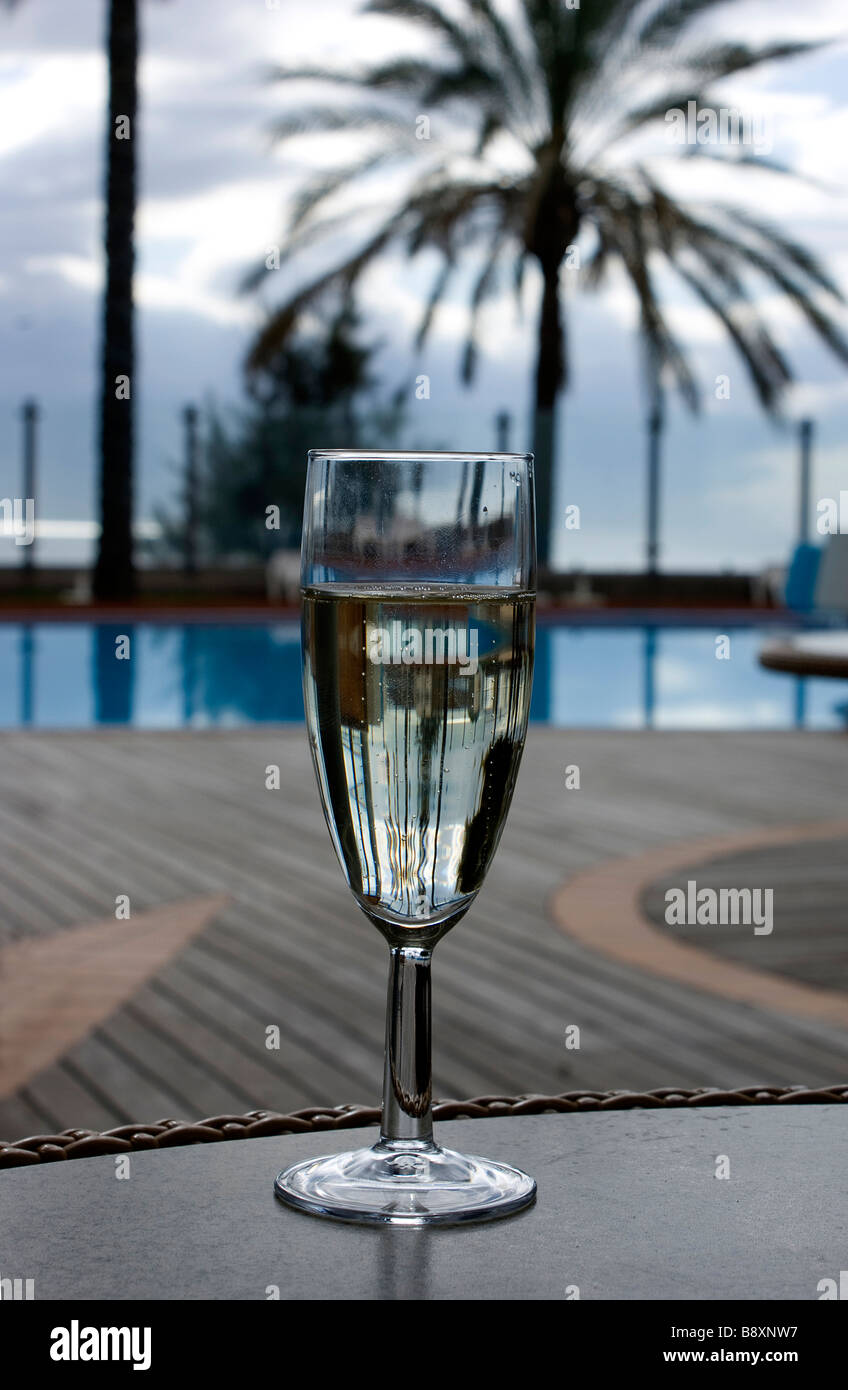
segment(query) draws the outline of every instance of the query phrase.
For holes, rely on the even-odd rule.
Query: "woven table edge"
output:
[[[32,1135],[12,1142],[0,1141],[0,1168],[207,1143],[366,1126],[380,1122],[380,1108],[350,1104],[333,1107],[312,1107],[287,1114],[268,1110],[255,1110],[242,1114],[224,1114],[190,1122],[166,1118],[150,1124],[125,1124],[104,1132],[70,1128],[57,1134]],[[595,1112],[603,1110],[677,1108],[756,1105],[831,1104],[848,1103],[848,1083],[823,1087],[755,1085],[732,1090],[707,1087],[692,1089],[664,1087],[649,1091],[571,1091],[555,1095],[483,1096],[461,1101],[445,1100],[434,1102],[433,1113],[436,1120]]]

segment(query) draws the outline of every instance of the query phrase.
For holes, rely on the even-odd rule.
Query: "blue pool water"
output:
[[[0,622],[0,727],[75,728],[115,725],[165,729],[301,721],[299,622],[288,618],[280,621],[178,624],[165,622],[93,623],[82,621]],[[717,617],[649,623],[608,614],[596,619],[550,619],[539,622],[532,719],[562,726],[634,729],[805,728],[848,728],[848,681],[797,678],[761,669],[756,654],[770,631]],[[726,633],[730,639],[730,660],[716,659],[716,635]],[[131,660],[115,660],[116,637],[130,638]]]

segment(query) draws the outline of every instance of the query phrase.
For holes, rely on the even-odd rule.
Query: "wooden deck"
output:
[[[265,728],[230,732],[11,733],[0,736],[0,945],[112,917],[117,895],[129,895],[133,918],[168,904],[222,893],[228,900],[220,914],[93,1031],[0,1104],[0,1136],[9,1139],[74,1125],[101,1128],[133,1120],[357,1101],[375,1104],[380,1088],[385,966],[383,941],[353,904],[332,854],[302,730]],[[567,732],[535,727],[531,731],[513,810],[498,857],[476,907],[438,949],[434,969],[435,1091],[439,1097],[592,1088],[835,1082],[848,1076],[848,1030],[743,1005],[654,977],[597,954],[559,930],[548,913],[549,896],[569,875],[603,861],[683,839],[844,816],[848,740],[831,734]],[[579,764],[582,789],[565,790],[564,767]],[[267,765],[281,767],[282,790],[265,789]],[[566,1050],[565,1029],[579,1024],[581,1048]],[[266,1030],[276,1024],[282,1033],[279,1051],[266,1048]],[[812,912],[834,900],[826,894],[809,898]]]

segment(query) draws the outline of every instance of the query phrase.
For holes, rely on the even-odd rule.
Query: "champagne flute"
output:
[[[430,971],[433,948],[471,907],[494,855],[513,793],[527,728],[532,678],[535,605],[535,539],[532,455],[312,450],[309,455],[302,549],[303,669],[306,721],[318,784],[333,845],[356,902],[389,943],[390,955],[382,1125],[374,1147],[303,1161],[276,1177],[275,1194],[292,1206],[344,1220],[419,1226],[491,1219],[516,1211],[535,1200],[535,1181],[514,1167],[441,1148],[434,1142],[431,1106]]]

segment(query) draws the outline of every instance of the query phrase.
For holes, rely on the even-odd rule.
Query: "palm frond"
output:
[[[630,109],[619,121],[608,138],[614,141],[641,128],[645,125],[660,119],[667,122],[667,117],[671,112],[683,110],[688,115],[689,101],[694,103],[693,115],[696,122],[701,112],[715,114],[716,100],[711,94],[703,90],[695,91],[691,85],[666,91],[639,106]],[[740,115],[740,120],[745,118]]]
[[[844,302],[842,290],[825,269],[818,257],[804,245],[785,235],[773,222],[755,215],[740,207],[723,207],[724,213],[734,221],[753,232],[817,285],[839,301]]]
[[[602,285],[609,265],[614,255],[613,249],[604,232],[603,225],[599,222],[596,226],[597,243],[593,251],[582,267],[582,284],[588,289],[593,290],[598,288]]]
[[[301,251],[350,227],[350,210],[344,210],[334,214],[327,214],[318,219],[309,218],[296,230],[289,228],[285,243],[273,249],[277,252],[279,268],[295,257]],[[270,269],[264,259],[245,273],[239,284],[239,292],[245,294],[256,290],[266,279]],[[378,217],[386,217],[387,210],[385,197],[371,205],[357,207],[358,215]]]
[[[652,40],[644,38],[637,28],[635,39],[629,27],[612,42],[593,74],[589,89],[581,101],[580,122],[598,128],[608,125],[609,94],[612,89],[623,95],[626,106],[628,66],[631,86],[640,92],[646,72],[661,59],[668,70],[668,81],[660,94],[633,108],[615,121],[613,133],[605,135],[603,143],[608,143],[666,115],[673,108],[685,108],[689,100],[694,100],[699,108],[715,109],[716,99],[705,90],[709,84],[772,61],[781,61],[813,51],[823,46],[821,41],[780,41],[756,47],[740,43],[704,44],[668,50],[671,34],[663,25],[663,42],[655,56],[649,51]],[[684,28],[692,16],[685,13],[686,7],[673,6],[668,11],[679,16],[672,28],[678,24]]]
[[[755,48],[739,43],[722,44],[717,46],[689,50],[677,57],[676,62],[682,66],[690,67],[698,73],[701,81],[717,81],[767,63],[805,55],[823,47],[822,40],[778,42]]]
[[[275,141],[284,141],[298,136],[377,128],[407,134],[409,130],[408,118],[392,112],[384,106],[363,104],[358,106],[342,106],[320,105],[299,108],[285,114],[270,125],[270,133]]]
[[[278,65],[269,71],[269,80],[279,82],[299,81],[303,80],[325,82],[334,86],[348,86],[368,91],[397,89],[407,93],[411,88],[424,87],[444,72],[444,66],[426,57],[399,57],[369,68],[331,69],[319,66],[313,67],[285,68]]]
[[[638,29],[638,42],[643,46],[653,45],[664,46],[668,44],[688,25],[707,11],[721,4],[725,4],[727,0],[666,0],[646,14],[644,21]]]
[[[770,221],[755,216],[738,207],[719,204],[714,206],[713,215],[737,224],[755,235],[756,241],[739,239],[731,229],[698,217],[663,192],[642,170],[643,179],[650,195],[664,249],[672,253],[680,243],[712,248],[714,254],[734,256],[743,264],[760,272],[780,287],[784,281],[789,284],[792,277],[780,263],[781,258],[810,282],[807,287],[792,280],[791,299],[799,292],[808,298],[812,289],[823,290],[839,302],[845,302],[841,290],[814,254],[801,244],[786,236]]]
[[[751,302],[740,272],[741,268],[756,265],[756,258],[750,259],[750,248],[723,235],[714,228],[697,221],[671,200],[654,190],[653,204],[660,245],[677,272],[721,322],[744,361],[761,404],[770,412],[776,410],[783,387],[791,380],[791,372],[786,360]],[[706,276],[690,264],[693,255],[699,258],[706,270]]]
[[[747,370],[758,399],[765,410],[773,415],[778,411],[782,391],[793,378],[787,363],[768,332],[758,319],[752,327],[741,315],[738,308],[724,304],[706,277],[676,260],[675,267],[678,273],[722,324],[735,347]]]
[[[470,301],[469,325],[462,359],[461,378],[465,385],[471,384],[475,375],[478,356],[478,329],[480,312],[484,304],[496,291],[498,283],[498,272],[505,239],[503,232],[500,228],[493,237],[489,252],[484,262],[473,288]]]
[[[390,162],[403,157],[403,153],[392,147],[376,149],[356,162],[322,172],[304,185],[293,202],[289,225],[289,237],[295,234],[316,209],[350,184]]]
[[[722,161],[727,168],[741,167],[747,169],[757,169],[764,172],[789,177],[824,192],[834,193],[840,191],[834,186],[829,186],[822,180],[804,172],[785,162],[738,146],[729,151],[726,146],[720,147],[707,144],[702,145],[692,144],[682,149],[680,153],[682,158],[708,158]]]
[[[443,264],[432,286],[431,291],[416,333],[415,342],[416,349],[421,349],[424,345],[432,327],[434,319],[455,269],[455,258],[452,253],[446,252]]]
[[[482,158],[492,140],[505,129],[504,121],[500,112],[495,109],[488,109],[483,112],[474,152],[476,158]]]
[[[841,361],[848,362],[848,341],[832,317],[823,309],[818,306],[805,287],[792,278],[776,261],[760,253],[752,247],[740,247],[738,243],[730,243],[732,249],[727,252],[728,242],[718,234],[714,246],[704,241],[697,245],[698,252],[714,274],[723,278],[738,300],[746,297],[743,283],[737,269],[731,265],[731,257],[735,255],[739,263],[757,271],[780,292],[789,303],[793,304],[812,329]],[[722,259],[719,242],[724,246],[727,259]]]
[[[618,250],[639,301],[642,333],[657,379],[663,367],[668,367],[685,402],[692,411],[697,411],[700,404],[698,387],[685,353],[667,324],[650,272],[649,252],[643,225],[643,211],[637,204],[630,202],[625,213],[632,237],[632,245],[628,246],[626,241],[619,241]]]
[[[473,31],[456,22],[437,4],[429,0],[366,0],[361,12],[396,18],[408,19],[430,29],[445,41],[448,46],[466,62],[477,62],[481,55]]]
[[[498,58],[506,71],[508,77],[525,103],[532,103],[534,90],[531,71],[524,56],[519,49],[517,33],[509,27],[491,0],[467,0],[470,10],[489,34]]]
[[[499,183],[459,182],[438,177],[429,180],[414,190],[407,205],[412,224],[407,244],[408,252],[412,257],[426,245],[433,245],[441,250],[463,228],[465,238],[472,241],[476,229],[472,218],[487,208],[495,208],[503,218],[518,202],[520,197],[515,188],[506,187]]]
[[[491,101],[497,104],[502,102],[504,95],[502,82],[482,65],[466,63],[454,68],[442,70],[434,74],[429,86],[421,93],[425,104],[435,106],[455,100],[472,101],[476,100]]]
[[[637,297],[646,360],[653,363],[657,373],[668,367],[687,406],[695,412],[699,407],[699,390],[687,358],[667,323],[656,290],[650,268],[650,258],[655,242],[649,206],[639,202],[625,186],[613,180],[599,181],[594,185],[601,253],[604,263],[615,256],[620,259]]]
[[[646,179],[650,191],[661,245],[668,258],[677,265],[680,252],[693,251],[701,258],[713,278],[723,286],[733,301],[750,303],[743,278],[744,271],[756,271],[794,306],[816,334],[841,361],[848,362],[848,341],[831,315],[817,304],[810,291],[814,287],[823,289],[841,301],[841,293],[811,253],[783,235],[769,223],[742,213],[740,221],[760,237],[765,249],[749,241],[743,241],[725,229],[697,218],[665,195],[657,186]],[[810,281],[811,285],[803,284],[780,263],[781,257]],[[739,216],[739,210],[722,208],[718,211]]]
[[[513,287],[513,292],[520,311],[522,298],[527,259],[527,254],[523,247],[520,247],[515,257],[513,264],[513,271],[512,275]]]
[[[344,302],[349,302],[355,286],[365,269],[396,235],[401,214],[397,213],[388,219],[364,246],[343,261],[322,274],[294,294],[271,314],[251,348],[246,363],[246,370],[250,373],[261,368],[271,360],[290,336],[304,312],[331,290],[340,290]]]
[[[335,84],[359,86],[363,85],[361,73],[352,69],[330,68],[323,65],[302,65],[295,67],[288,67],[278,64],[271,64],[264,70],[264,80],[269,83],[281,82],[316,81]]]

